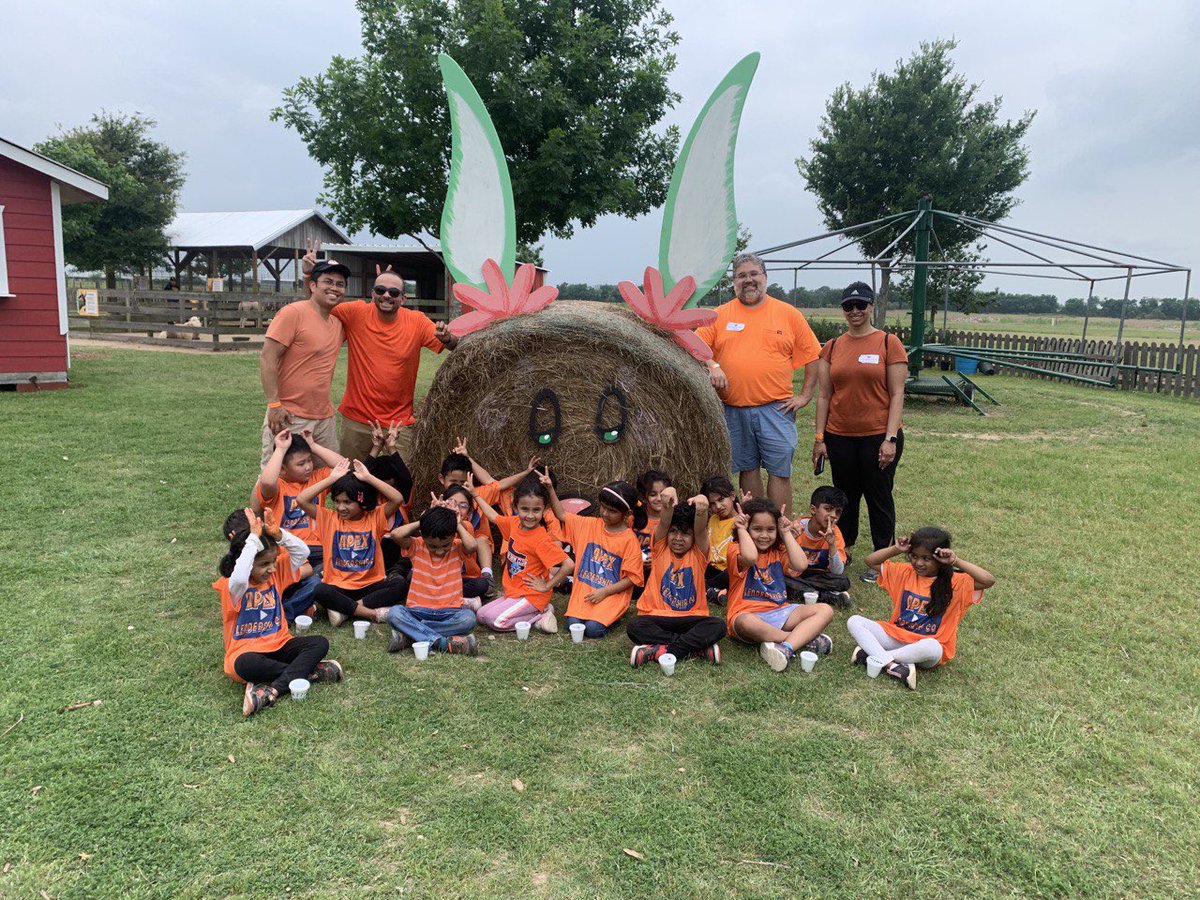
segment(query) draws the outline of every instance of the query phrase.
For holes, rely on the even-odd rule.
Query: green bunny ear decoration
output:
[[[735,251],[738,224],[734,196],[734,153],[742,109],[760,58],[759,53],[752,53],[737,63],[719,84],[702,109],[685,142],[675,167],[665,207],[660,243],[659,266],[667,292],[688,274],[695,278],[697,288],[684,307],[694,307],[723,275]]]
[[[486,287],[481,269],[486,259],[496,260],[506,280],[511,282],[514,276],[516,227],[513,195],[507,163],[496,131],[479,95],[467,75],[451,57],[443,53],[438,58],[449,105],[452,129],[452,152],[446,199],[441,218],[440,241],[443,257],[456,282],[472,285],[480,289]]]

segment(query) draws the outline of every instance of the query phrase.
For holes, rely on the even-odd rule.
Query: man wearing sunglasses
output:
[[[758,498],[765,495],[760,469],[768,470],[766,496],[777,505],[793,511],[791,475],[793,455],[797,444],[796,411],[810,403],[815,387],[813,362],[819,357],[820,345],[800,310],[766,294],[767,279],[764,261],[752,254],[740,254],[733,259],[734,299],[718,308],[715,322],[695,332],[714,351],[709,377],[722,400],[731,441],[733,469],[739,473],[740,488]],[[794,371],[805,368],[803,385],[798,395],[793,392]]]

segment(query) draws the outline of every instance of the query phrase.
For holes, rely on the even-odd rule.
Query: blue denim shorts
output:
[[[732,448],[732,467],[735,472],[754,471],[764,467],[770,475],[785,478],[791,477],[792,461],[798,439],[794,413],[784,413],[779,408],[781,400],[759,406],[747,407],[724,406],[724,412]]]

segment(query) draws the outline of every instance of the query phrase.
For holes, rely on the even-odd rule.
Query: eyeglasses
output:
[[[843,301],[841,305],[843,311],[848,312],[852,310],[865,311],[870,304],[870,301],[861,299]]]
[[[736,281],[753,280],[765,274],[760,271],[753,271],[751,272],[743,272],[734,276]]]
[[[387,295],[394,299],[399,298],[404,293],[401,289],[393,287],[387,288],[378,285],[373,287],[373,295],[380,297]]]
[[[316,281],[316,283],[321,286],[334,288],[344,290],[346,287],[346,282],[344,281],[321,278]]]

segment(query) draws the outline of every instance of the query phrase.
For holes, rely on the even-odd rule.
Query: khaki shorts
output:
[[[338,444],[339,452],[348,459],[365,459],[372,449],[372,430],[370,425],[350,419],[339,413],[337,417]],[[400,428],[397,436],[396,449],[403,460],[407,461],[415,427],[414,425]]]
[[[316,441],[322,446],[329,449],[334,449],[337,444],[337,436],[333,416],[322,419],[311,419],[302,417],[294,413],[289,413],[292,422],[290,429],[294,435],[299,436],[303,430],[310,429]],[[275,435],[271,432],[265,413],[262,428],[262,454],[261,465],[265,465],[274,450],[274,441]],[[318,459],[316,465],[323,465]]]

